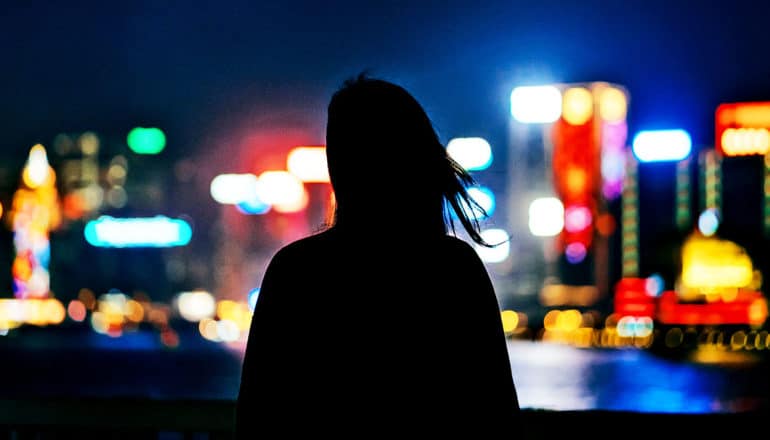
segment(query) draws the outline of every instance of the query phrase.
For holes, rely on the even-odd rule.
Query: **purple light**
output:
[[[572,264],[576,264],[581,262],[585,259],[587,252],[586,246],[578,242],[568,244],[565,250],[565,255],[568,262]]]

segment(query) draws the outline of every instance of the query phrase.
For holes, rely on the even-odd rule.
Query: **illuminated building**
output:
[[[39,144],[31,148],[28,159],[22,173],[22,178],[18,189],[14,194],[9,219],[14,235],[15,256],[12,267],[14,295],[18,298],[47,298],[50,294],[50,276],[49,272],[50,254],[49,232],[60,224],[61,220],[55,173],[48,163],[47,154],[44,147]]]
[[[610,272],[610,238],[614,233],[615,216],[610,206],[621,196],[626,170],[628,93],[623,87],[603,82],[516,87],[511,94],[511,114],[509,160],[509,185],[508,221],[519,248],[513,253],[527,257],[514,263],[518,271],[513,278],[519,285],[512,290],[521,294],[540,293],[543,304],[552,302],[541,295],[554,290],[546,285],[565,286],[558,292],[583,292],[568,286],[586,286],[598,289],[599,294],[589,295],[594,301],[607,293],[613,276]],[[557,199],[562,209],[541,210],[542,200]],[[565,304],[584,304],[585,298],[571,298],[566,294]]]

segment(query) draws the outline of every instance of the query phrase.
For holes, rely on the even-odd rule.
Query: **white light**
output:
[[[469,171],[488,169],[492,161],[492,153],[490,144],[484,139],[480,137],[468,137],[466,138],[455,138],[449,141],[446,148],[449,156],[465,169]]]
[[[530,204],[529,211],[529,229],[533,235],[543,237],[549,237],[558,235],[562,230],[564,226],[564,208],[562,202],[557,198],[553,197],[537,198]]]
[[[561,116],[562,108],[562,98],[560,90],[553,86],[526,86],[513,88],[510,99],[511,103],[511,114],[518,122],[525,123],[551,123],[557,120]]]
[[[484,262],[493,263],[498,263],[504,261],[510,254],[510,237],[508,233],[501,229],[488,229],[480,232],[481,237],[488,243],[496,246],[489,248],[476,244],[474,246],[479,256]]]
[[[177,309],[180,315],[186,320],[192,322],[198,322],[204,319],[213,317],[216,311],[216,303],[214,298],[209,292],[203,291],[194,291],[190,292],[181,292],[178,296],[176,302]]]
[[[715,234],[719,226],[719,218],[717,210],[712,208],[704,211],[700,214],[698,221],[698,228],[701,233],[705,236],[711,236]]]
[[[325,147],[296,147],[289,152],[287,159],[287,167],[288,171],[304,182],[313,182],[322,183],[329,182],[329,179]]]
[[[30,151],[27,163],[28,174],[31,186],[36,187],[42,185],[48,176],[49,170],[49,165],[45,148],[41,145],[37,143]]]
[[[272,205],[275,211],[285,213],[296,212],[306,208],[308,201],[308,195],[302,182],[294,175],[285,171],[266,171],[259,176],[258,183],[258,198],[268,204]]]
[[[180,219],[173,219],[162,216],[157,216],[150,218],[115,218],[108,216],[102,216],[97,219],[89,221],[85,226],[84,233],[87,242],[94,246],[101,247],[166,247],[187,245],[192,237],[192,229],[188,223]]]
[[[642,162],[677,161],[684,159],[690,154],[691,148],[691,140],[690,136],[686,131],[679,129],[673,129],[671,130],[643,131],[638,133],[633,140],[633,152],[637,159]]]
[[[224,204],[236,204],[253,200],[257,192],[258,180],[254,174],[220,174],[213,179],[210,185],[210,192],[213,198],[218,202]]]

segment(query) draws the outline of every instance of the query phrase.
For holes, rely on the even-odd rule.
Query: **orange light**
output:
[[[770,132],[764,128],[728,128],[723,132],[720,140],[723,153],[728,156],[756,155],[754,154],[765,155],[770,151]]]
[[[568,191],[572,194],[580,194],[585,193],[588,182],[588,177],[586,171],[582,169],[574,167],[569,167],[566,172],[566,179],[567,187]]]
[[[716,142],[718,151],[727,156],[752,155],[756,154],[761,155],[770,152],[770,111],[770,101],[766,102],[756,102],[721,104],[716,111]]]

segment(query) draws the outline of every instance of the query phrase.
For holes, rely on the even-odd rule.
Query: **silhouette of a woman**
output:
[[[254,313],[246,351],[236,414],[237,438],[263,438],[267,432],[283,437],[305,433],[371,437],[384,433],[457,434],[466,430],[517,430],[519,407],[496,295],[483,263],[468,243],[447,233],[454,228],[450,208],[473,241],[484,245],[476,218],[467,214],[471,202],[465,188],[473,183],[472,177],[448,156],[422,106],[402,86],[362,76],[348,81],[334,94],[328,107],[327,134],[328,169],[336,200],[334,223],[329,229],[280,248],[267,267]]]

